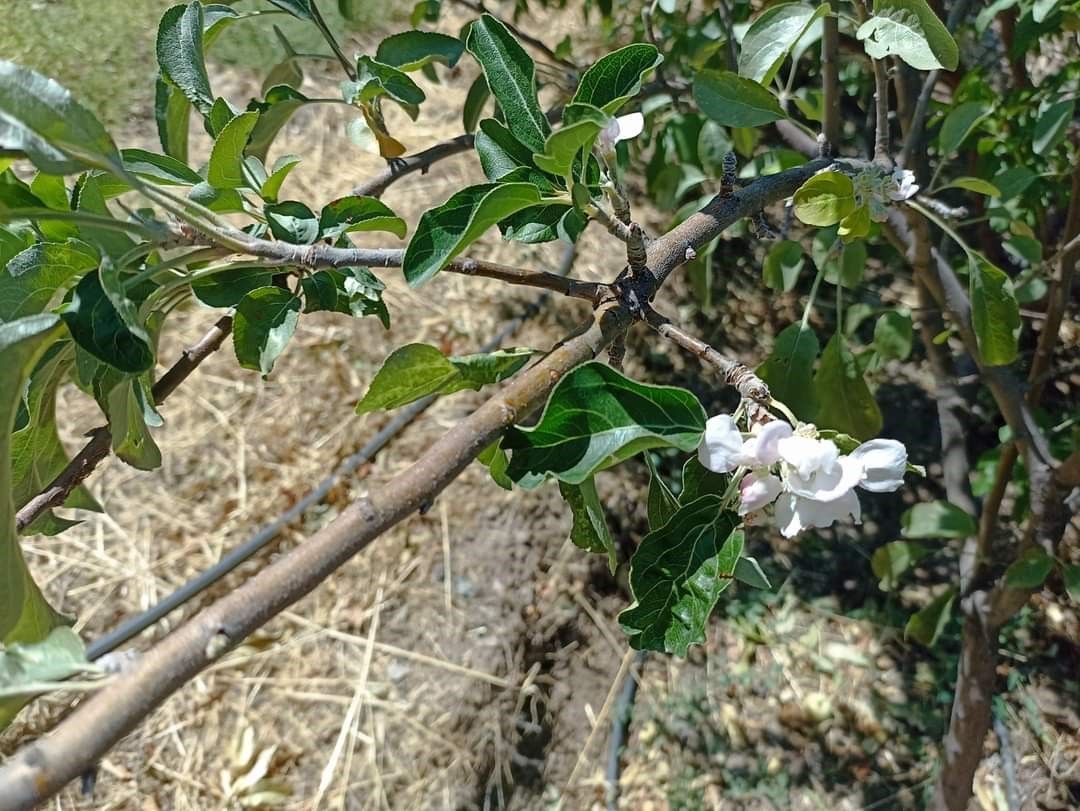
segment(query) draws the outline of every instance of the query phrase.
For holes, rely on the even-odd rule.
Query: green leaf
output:
[[[827,171],[813,176],[796,191],[793,197],[794,213],[804,224],[822,227],[837,224],[856,209],[855,191],[851,178],[841,172]]]
[[[108,416],[112,450],[118,457],[137,469],[150,471],[161,466],[162,458],[160,450],[149,431],[148,416],[153,423],[158,421],[140,381],[130,376],[125,376],[123,380],[113,387],[107,396],[106,411]]]
[[[304,312],[327,311],[343,313],[357,318],[373,315],[379,318],[385,328],[389,328],[389,313],[382,299],[383,283],[365,269],[358,267],[340,269],[326,269],[301,278],[301,284],[304,295]]]
[[[750,128],[773,122],[787,117],[776,99],[770,91],[755,81],[741,77],[731,71],[720,71],[705,69],[694,74],[693,95],[701,111],[712,120],[724,126]]]
[[[868,236],[871,225],[870,209],[869,205],[865,204],[860,206],[840,220],[837,234],[845,244]],[[858,275],[861,280],[862,268],[859,268]],[[857,286],[857,281],[855,285],[844,284],[849,287]]]
[[[559,481],[559,490],[572,511],[572,525],[569,538],[577,547],[589,552],[607,554],[610,571],[614,574],[618,566],[617,552],[605,519],[604,512],[596,490],[594,478],[590,477],[579,485]]]
[[[985,104],[978,101],[973,101],[959,104],[949,112],[941,126],[938,138],[942,158],[950,156],[956,152],[975,127],[989,112]]]
[[[314,22],[314,18],[308,0],[269,0],[270,3],[298,19],[304,20],[310,22]]]
[[[484,119],[479,124],[479,130],[475,136],[475,147],[485,176],[491,181],[501,180],[522,167],[534,167],[532,152],[519,142],[505,126],[494,119]]]
[[[163,185],[184,185],[191,186],[202,182],[202,177],[184,163],[167,155],[160,155],[140,149],[123,149],[121,154],[124,165],[131,173]]]
[[[733,573],[734,579],[750,587],[765,590],[771,590],[772,586],[757,560],[751,557],[740,557],[736,563]]]
[[[236,308],[233,333],[235,354],[242,367],[258,371],[264,376],[270,373],[278,356],[282,353],[294,333],[301,309],[301,299],[288,290],[274,286],[256,288],[241,299]]]
[[[851,435],[862,440],[872,439],[882,428],[882,414],[865,381],[856,359],[848,347],[840,331],[836,331],[822,353],[821,360],[814,382],[818,400],[823,406],[819,411],[816,421],[819,428],[834,429]]]
[[[666,524],[678,509],[680,504],[656,469],[649,452],[644,452],[644,457],[650,473],[650,479],[647,500],[647,513],[650,530],[655,530]]]
[[[268,202],[276,202],[281,187],[284,181],[301,160],[299,156],[288,154],[276,159],[267,178],[262,184],[259,190],[260,196]]]
[[[280,131],[294,114],[304,105],[320,103],[285,85],[279,85],[266,92],[263,101],[252,101],[248,106],[249,110],[258,112],[259,118],[251,132],[250,138],[246,151],[248,155],[254,156],[265,162],[270,147]]]
[[[957,188],[992,197],[1000,197],[1003,193],[992,183],[977,177],[961,177],[955,179],[940,189]]]
[[[6,270],[0,270],[0,322],[12,321],[21,317],[42,312],[50,306],[59,290],[88,271],[97,268],[99,259],[89,246],[77,240],[68,240],[63,243],[37,243],[16,255],[7,264]]]
[[[630,583],[635,602],[619,615],[619,621],[633,648],[641,650],[653,650],[685,656],[690,646],[705,642],[705,627],[722,591],[732,582],[734,571],[742,552],[744,540],[737,515],[721,510],[721,497],[703,496],[679,509],[668,523],[646,535],[631,560]]]
[[[493,225],[518,211],[540,202],[540,193],[536,186],[528,183],[504,183],[500,184],[485,184],[467,187],[454,194],[442,205],[427,211],[422,215],[406,251],[403,263],[403,271],[410,286],[416,287],[429,279]]]
[[[73,354],[70,342],[58,342],[52,345],[31,374],[24,399],[26,420],[11,435],[11,467],[14,484],[11,496],[15,510],[21,509],[26,503],[49,485],[68,464],[69,460],[58,435],[55,416],[56,392],[66,380],[73,364]],[[50,509],[22,530],[23,534],[57,534],[76,522],[60,519]],[[64,507],[100,511],[100,507],[85,488],[80,485],[69,494],[63,503]]]
[[[534,63],[514,37],[500,21],[487,13],[471,25],[466,42],[467,49],[477,60],[483,71],[489,88],[499,104],[511,133],[532,152],[541,152],[550,128],[537,100]]]
[[[74,290],[71,301],[62,316],[75,341],[94,357],[121,371],[132,373],[139,373],[150,369],[155,364],[151,341],[144,328],[139,324],[135,304],[123,296],[122,288],[114,281],[114,275],[95,271],[84,275]]]
[[[211,275],[198,278],[191,283],[192,292],[199,301],[211,307],[218,308],[232,307],[238,304],[243,297],[254,290],[271,284],[275,270],[262,267],[233,267]]]
[[[76,633],[68,627],[61,626],[52,629],[48,636],[39,641],[30,643],[16,643],[5,649],[0,649],[0,729],[6,727],[21,708],[35,696],[48,691],[64,689],[64,680],[81,673],[97,673],[98,669],[86,660],[83,644]]]
[[[466,389],[478,390],[485,385],[499,382],[509,377],[524,365],[533,354],[532,349],[514,348],[487,353],[447,358],[434,346],[416,343],[398,348],[388,356],[372,381],[367,391],[356,407],[356,414],[393,409],[430,395],[445,395]]]
[[[62,623],[63,618],[48,605],[31,576],[22,555],[15,527],[15,509],[12,497],[14,487],[11,465],[11,436],[26,381],[51,344],[63,334],[63,326],[54,314],[38,314],[0,325],[0,365],[5,375],[5,386],[0,389],[0,644],[7,646],[17,643],[33,643],[44,639],[53,628]],[[0,718],[0,724],[9,720],[13,710],[8,708],[6,717]]]
[[[157,60],[162,76],[180,90],[190,103],[204,115],[208,114],[215,98],[211,88],[204,60],[203,32],[204,22],[202,5],[197,0],[186,6],[179,5],[169,8],[163,15],[159,24],[156,43]]]
[[[1009,565],[1004,574],[1005,585],[1010,588],[1021,589],[1037,589],[1041,587],[1053,569],[1055,560],[1039,547],[1033,547],[1024,551],[1013,563]]]
[[[1063,564],[1062,569],[1063,578],[1068,596],[1075,602],[1080,603],[1080,565],[1074,564]]]
[[[1032,144],[1035,154],[1042,155],[1049,153],[1064,139],[1075,112],[1075,99],[1068,99],[1051,105],[1041,112],[1035,124]]]
[[[947,501],[920,502],[907,510],[901,517],[902,536],[907,539],[966,538],[977,534],[977,527],[974,517]]]
[[[535,486],[547,476],[578,485],[596,472],[652,447],[674,446],[684,451],[696,450],[704,431],[705,414],[698,400],[688,391],[673,387],[642,384],[629,379],[602,363],[590,362],[575,368],[555,385],[538,424],[529,428],[512,428],[503,439],[503,447],[512,451],[508,475],[526,489]]]
[[[182,162],[186,162],[188,153],[188,132],[191,108],[191,104],[180,90],[159,76],[156,81],[155,110],[155,118],[160,144],[166,154]]]
[[[244,112],[228,122],[215,139],[207,167],[207,182],[216,189],[231,189],[244,186],[243,165],[244,150],[259,118],[258,112]]]
[[[881,315],[875,325],[874,334],[874,347],[879,356],[884,359],[905,360],[911,353],[913,342],[913,326],[910,314],[906,311],[888,310]]]
[[[94,115],[74,99],[69,91],[53,80],[29,69],[0,59],[0,144],[6,148],[24,151],[39,170],[52,174],[70,174],[89,167],[124,173],[119,153],[112,139]]]
[[[709,470],[702,465],[697,455],[693,455],[684,464],[682,472],[682,489],[679,495],[679,504],[685,505],[704,495],[721,495],[726,492],[730,483],[730,476]]]
[[[643,43],[634,43],[605,55],[584,72],[570,104],[588,104],[601,109],[606,115],[613,115],[619,108],[640,91],[644,75],[655,68],[663,61],[663,57],[654,45]]]
[[[493,481],[504,490],[511,491],[514,483],[506,476],[506,468],[508,464],[508,455],[500,446],[500,440],[496,440],[475,457],[478,462],[488,468],[489,473]]]
[[[960,60],[957,45],[942,22],[937,18],[925,0],[875,0],[873,16],[859,27],[856,33],[857,39],[864,42],[866,53],[874,59],[882,59],[889,55],[896,55],[913,68],[927,71],[937,69],[955,71]]]
[[[432,62],[440,62],[451,68],[456,65],[464,51],[464,44],[458,38],[435,32],[414,30],[396,34],[383,39],[378,46],[375,57],[378,62],[406,71],[417,70]]]
[[[302,203],[295,201],[286,201],[278,203],[264,205],[264,211],[270,231],[276,239],[294,244],[305,245],[314,243],[319,237],[320,228],[319,219],[312,210]]]
[[[992,366],[1009,364],[1018,356],[1018,340],[1022,324],[1012,281],[1005,272],[991,263],[980,254],[974,254],[969,257],[969,293],[972,309],[972,324],[983,361]]]
[[[766,258],[763,268],[764,283],[768,288],[785,292],[789,292],[794,289],[805,263],[804,253],[799,243],[789,240],[783,240],[776,243],[770,250]]]
[[[368,103],[383,95],[387,95],[394,100],[404,105],[419,105],[425,101],[426,96],[421,88],[403,71],[391,66],[376,61],[367,56],[360,56],[357,61],[357,79],[355,83],[350,83],[344,93],[345,99],[351,103]]]
[[[744,36],[738,61],[738,74],[765,85],[770,84],[789,53],[816,20],[827,15],[829,11],[828,3],[815,7],[800,3],[783,3],[768,8],[755,19]]]
[[[95,173],[83,175],[76,186],[75,197],[77,201],[76,210],[115,220],[106,202],[107,175]],[[92,244],[108,257],[116,258],[126,255],[134,246],[134,240],[127,233],[114,229],[85,223],[80,225],[80,236],[87,242]]]
[[[320,239],[334,239],[343,234],[352,232],[385,231],[392,233],[399,238],[404,238],[407,228],[405,221],[399,217],[385,204],[376,198],[364,196],[347,196],[333,201],[324,206],[319,217]]]
[[[546,138],[543,152],[534,154],[533,161],[538,168],[557,176],[569,176],[579,151],[584,147],[590,147],[607,122],[607,116],[595,107],[576,104],[567,107],[564,116],[565,124]]]
[[[1011,199],[1020,195],[1040,177],[1025,166],[1015,166],[1003,170],[997,173],[992,180],[993,184],[1001,191],[1000,198],[1002,201]]]
[[[879,588],[883,591],[891,591],[897,588],[900,577],[920,560],[929,554],[929,549],[923,544],[904,541],[895,541],[884,545],[875,550],[871,559],[871,567],[873,572],[879,579]]]
[[[950,588],[933,600],[925,607],[910,617],[905,627],[905,638],[914,639],[925,646],[931,647],[936,643],[951,617],[953,607],[957,594],[956,588]]]
[[[467,134],[475,131],[484,109],[491,95],[487,85],[485,77],[481,74],[473,81],[467,93],[462,112],[463,129]]]
[[[769,387],[773,397],[787,405],[800,420],[811,421],[817,416],[818,402],[813,381],[813,366],[821,348],[813,330],[796,323],[788,326],[778,335],[771,355],[755,371]]]

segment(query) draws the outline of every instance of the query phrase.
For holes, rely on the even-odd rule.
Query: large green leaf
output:
[[[901,517],[902,535],[906,539],[965,538],[975,535],[978,529],[975,519],[965,511],[946,501],[920,502],[906,511]]]
[[[37,243],[13,257],[4,270],[0,270],[0,322],[11,321],[24,316],[39,313],[48,308],[59,290],[72,281],[98,266],[98,257],[88,245],[73,239],[60,243]]]
[[[501,122],[491,118],[480,121],[474,144],[485,176],[491,181],[501,180],[522,167],[529,168],[534,167],[532,152],[519,141],[512,134]]]
[[[259,112],[259,118],[251,132],[246,154],[254,156],[265,162],[270,147],[280,131],[294,114],[301,108],[309,104],[323,103],[319,100],[314,100],[286,85],[278,85],[267,90],[262,101],[252,101],[248,106],[248,110]]]
[[[874,59],[881,59],[894,54],[916,70],[944,69],[952,72],[957,68],[959,57],[957,45],[944,25],[936,16],[925,0],[875,0],[872,17],[862,24],[856,32],[857,38],[863,42],[867,54]]]
[[[365,196],[348,196],[332,201],[324,206],[319,217],[320,239],[335,239],[344,233],[371,231],[386,231],[394,234],[400,238],[404,238],[407,228],[405,221],[396,215],[387,205],[377,198]]]
[[[579,485],[559,482],[560,493],[571,509],[572,521],[570,539],[577,547],[586,551],[608,555],[610,572],[615,573],[618,563],[616,548],[605,519],[603,507],[596,490],[594,478],[590,477]]]
[[[99,669],[87,661],[83,645],[77,634],[68,627],[60,626],[52,629],[49,635],[39,641],[28,643],[16,643],[5,649],[0,649],[0,730],[7,726],[21,708],[36,695],[52,690],[65,689],[64,680],[81,673],[91,672],[98,673]]]
[[[418,286],[430,278],[493,225],[516,212],[540,202],[540,193],[536,186],[528,183],[505,183],[471,186],[458,191],[443,204],[423,214],[407,247],[403,263],[405,278],[411,286]]]
[[[763,278],[765,285],[771,289],[786,292],[793,290],[798,280],[799,275],[805,264],[805,259],[803,249],[799,243],[791,240],[783,240],[778,242],[770,249],[765,261],[763,269]]]
[[[168,155],[159,155],[142,149],[125,149],[120,152],[125,166],[131,173],[163,185],[194,185],[202,182],[202,178],[192,169],[182,162]]]
[[[1016,359],[1018,352],[1018,340],[1022,324],[1012,281],[1006,273],[979,254],[972,254],[969,264],[969,293],[972,309],[972,323],[980,353],[984,362],[989,365],[1006,365]]]
[[[188,155],[188,144],[191,104],[181,90],[158,76],[155,86],[155,119],[160,143],[165,154],[185,163]]]
[[[787,405],[800,420],[812,421],[818,413],[818,402],[813,381],[813,366],[821,347],[813,330],[798,323],[794,323],[785,328],[777,337],[772,353],[755,371],[769,387],[773,397]]]
[[[533,427],[511,429],[504,438],[503,447],[512,452],[508,475],[523,487],[535,487],[548,476],[574,484],[580,484],[599,470],[617,463],[651,447],[673,446],[685,451],[696,450],[704,431],[705,413],[692,393],[680,388],[644,384],[628,379],[604,363],[590,362],[574,369],[555,386],[538,423]]]
[[[705,642],[705,626],[721,594],[730,584],[743,547],[744,539],[738,515],[721,510],[722,497],[706,495],[681,507],[666,524],[646,535],[631,560],[630,585],[635,602],[619,615],[619,621],[634,649],[653,650],[685,656],[690,646]]]
[[[29,69],[0,59],[0,147],[25,151],[37,168],[51,174],[70,174],[88,167],[124,172],[118,151],[112,139],[94,115],[74,99],[69,91],[53,80]]]
[[[1009,565],[1004,574],[1004,580],[1007,587],[1020,589],[1037,589],[1041,587],[1053,569],[1056,560],[1039,547],[1033,547],[1024,551],[1014,562]]]
[[[490,92],[482,73],[474,81],[470,86],[463,107],[462,116],[463,128],[466,133],[474,132],[486,106],[490,98]]]
[[[984,102],[972,101],[959,104],[949,112],[942,124],[938,138],[942,157],[949,157],[957,150],[979,122],[983,118],[990,112]]]
[[[795,193],[793,197],[794,214],[805,224],[822,227],[836,224],[856,209],[856,203],[854,186],[850,177],[840,172],[826,171],[815,175],[805,182]]]
[[[34,496],[45,488],[67,465],[69,460],[58,436],[55,414],[56,393],[60,385],[65,382],[73,362],[73,354],[70,343],[57,342],[48,350],[31,375],[24,400],[26,422],[11,434],[11,461],[14,484],[12,495],[15,510],[20,509]],[[24,534],[56,534],[74,523],[57,517],[49,510],[23,530]],[[78,486],[65,500],[63,506],[98,511],[100,507],[84,487]]]
[[[111,439],[111,448],[115,455],[130,465],[141,470],[154,470],[161,466],[162,458],[161,453],[149,430],[150,426],[161,422],[148,399],[148,393],[140,380],[129,374],[113,387],[107,396],[105,409],[108,416]]]
[[[923,608],[911,616],[905,627],[905,637],[914,639],[927,647],[932,647],[936,642],[947,625],[952,613],[957,594],[956,588],[949,588]]]
[[[382,40],[377,49],[375,57],[376,61],[406,71],[417,70],[434,61],[440,62],[451,68],[456,65],[464,51],[464,45],[461,40],[445,34],[434,32],[414,30],[392,35]]]
[[[570,174],[576,157],[583,147],[589,148],[609,120],[602,111],[591,105],[574,104],[567,107],[564,116],[564,125],[546,138],[543,153],[533,154],[533,161],[538,168],[557,176],[566,176]]]
[[[734,72],[706,69],[695,74],[693,86],[693,95],[701,111],[709,118],[724,126],[750,128],[787,118],[778,101],[768,89],[753,80],[741,77]]]
[[[270,285],[276,270],[263,267],[234,267],[197,279],[191,283],[191,290],[197,299],[208,306],[217,308],[232,307],[238,304],[241,299],[253,290]]]
[[[93,356],[121,371],[136,373],[145,371],[153,367],[154,357],[151,342],[144,328],[138,323],[135,305],[113,284],[105,286],[110,274],[91,272],[84,275],[74,290],[71,301],[62,315],[75,341]]]
[[[52,314],[38,314],[0,325],[0,369],[4,369],[5,385],[0,390],[0,645],[8,646],[14,643],[33,643],[44,639],[53,628],[62,623],[63,618],[50,607],[34,582],[23,558],[16,530],[11,461],[11,436],[26,381],[50,345],[63,334],[63,326],[58,317]],[[8,717],[0,718],[0,724],[9,719],[11,710],[7,709]]]
[[[1041,112],[1036,122],[1033,135],[1033,151],[1038,155],[1044,155],[1052,151],[1064,138],[1075,113],[1075,99],[1068,99],[1051,105]]]
[[[649,487],[647,497],[647,515],[650,529],[655,530],[667,523],[679,508],[679,502],[656,469],[650,454],[647,450],[644,455],[650,474]]]
[[[214,141],[207,167],[207,182],[216,189],[234,189],[244,185],[243,164],[244,150],[259,118],[259,113],[249,111],[236,116],[225,125]]]
[[[236,308],[233,331],[235,353],[240,366],[268,375],[294,333],[301,309],[301,298],[286,289],[274,286],[256,288],[241,299]]]
[[[209,113],[215,98],[211,87],[204,60],[203,32],[204,22],[203,8],[198,0],[194,0],[190,4],[173,6],[164,13],[159,24],[156,43],[157,59],[162,76],[182,92],[185,97],[204,115]]]
[[[433,394],[445,395],[466,389],[479,390],[482,386],[506,379],[523,366],[533,354],[532,350],[520,348],[501,350],[489,353],[446,358],[436,347],[415,343],[398,348],[388,356],[372,381],[367,391],[356,407],[357,414],[362,414],[381,409],[393,409]]]
[[[819,428],[832,429],[848,434],[860,440],[868,440],[877,435],[882,426],[882,414],[866,383],[857,360],[848,347],[841,332],[837,331],[830,340],[822,353],[820,365],[813,382],[820,406],[816,421]]]
[[[830,5],[824,3],[816,7],[801,3],[782,3],[768,8],[755,19],[744,36],[738,61],[738,71],[740,75],[765,85],[770,84],[789,53],[815,21],[828,14]]]
[[[591,105],[600,109],[611,116],[627,101],[639,92],[644,75],[656,67],[664,60],[654,45],[643,43],[634,43],[607,54],[591,66],[582,76],[571,102]]]
[[[481,66],[490,90],[498,102],[510,130],[518,140],[533,152],[541,152],[550,127],[540,108],[536,92],[534,62],[502,23],[490,15],[485,14],[471,25],[465,45]]]
[[[293,244],[304,245],[313,244],[319,237],[319,218],[309,207],[299,201],[282,201],[284,202],[264,205],[264,213],[270,230],[275,239]]]
[[[879,579],[879,588],[884,591],[891,591],[897,588],[900,577],[920,560],[931,552],[926,545],[908,541],[897,541],[885,544],[874,551],[871,560],[871,569]]]
[[[367,56],[360,56],[357,62],[357,79],[355,83],[350,83],[344,91],[345,100],[351,103],[368,103],[383,95],[387,95],[394,100],[404,105],[419,105],[427,98],[423,91],[403,70],[376,61]]]

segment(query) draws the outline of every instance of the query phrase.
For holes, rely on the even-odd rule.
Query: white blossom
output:
[[[611,154],[619,141],[635,138],[643,131],[644,123],[644,117],[642,113],[636,112],[611,119],[599,134],[597,140],[597,145],[602,154]]]
[[[891,179],[894,187],[888,191],[889,198],[894,201],[903,201],[911,198],[917,193],[920,187],[915,182],[915,174],[910,170],[897,168],[891,175]]]
[[[752,517],[771,506],[778,526],[785,537],[791,537],[808,528],[823,528],[850,518],[857,524],[861,518],[861,507],[854,488],[859,487],[872,492],[891,492],[901,487],[907,467],[907,452],[902,443],[891,439],[875,439],[861,444],[849,454],[844,455],[832,440],[821,438],[814,426],[801,424],[796,431],[781,419],[755,425],[748,435],[741,432],[732,415],[719,415],[708,419],[699,457],[703,465],[716,472],[747,471],[738,482],[738,515]]]

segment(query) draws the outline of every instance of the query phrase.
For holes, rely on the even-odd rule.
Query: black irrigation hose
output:
[[[628,740],[638,685],[647,655],[647,651],[639,650],[631,669],[624,682],[612,714],[612,728],[610,737],[606,775],[607,790],[606,805],[607,811],[617,811],[620,791],[621,753]]]
[[[230,551],[215,564],[145,611],[130,618],[89,645],[86,651],[87,659],[93,661],[109,653],[150,627],[215,583],[267,545],[288,525],[324,499],[338,481],[370,460],[402,430],[436,401],[437,395],[431,395],[406,406],[364,446],[346,459],[322,482],[282,515],[261,529],[246,542]],[[528,320],[540,312],[551,298],[551,293],[544,293],[519,315],[508,322],[490,339],[479,348],[480,353],[495,350]],[[568,275],[576,254],[576,245],[567,245],[557,272],[561,275]]]

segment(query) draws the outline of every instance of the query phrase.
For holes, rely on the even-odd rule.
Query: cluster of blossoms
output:
[[[910,199],[919,191],[913,171],[898,168],[891,173],[884,173],[879,167],[868,167],[852,178],[857,206],[868,205],[871,219],[876,222],[884,222],[887,216],[888,201],[898,202]]]
[[[810,527],[822,528],[849,517],[860,523],[861,509],[854,487],[874,492],[893,492],[901,486],[907,465],[907,451],[902,443],[889,439],[875,439],[862,444],[844,456],[834,442],[820,438],[814,425],[801,425],[796,429],[779,419],[755,426],[747,436],[741,433],[731,415],[719,415],[708,420],[698,458],[705,467],[719,473],[746,471],[739,481],[739,515],[750,516],[771,505],[781,533],[789,538]]]

